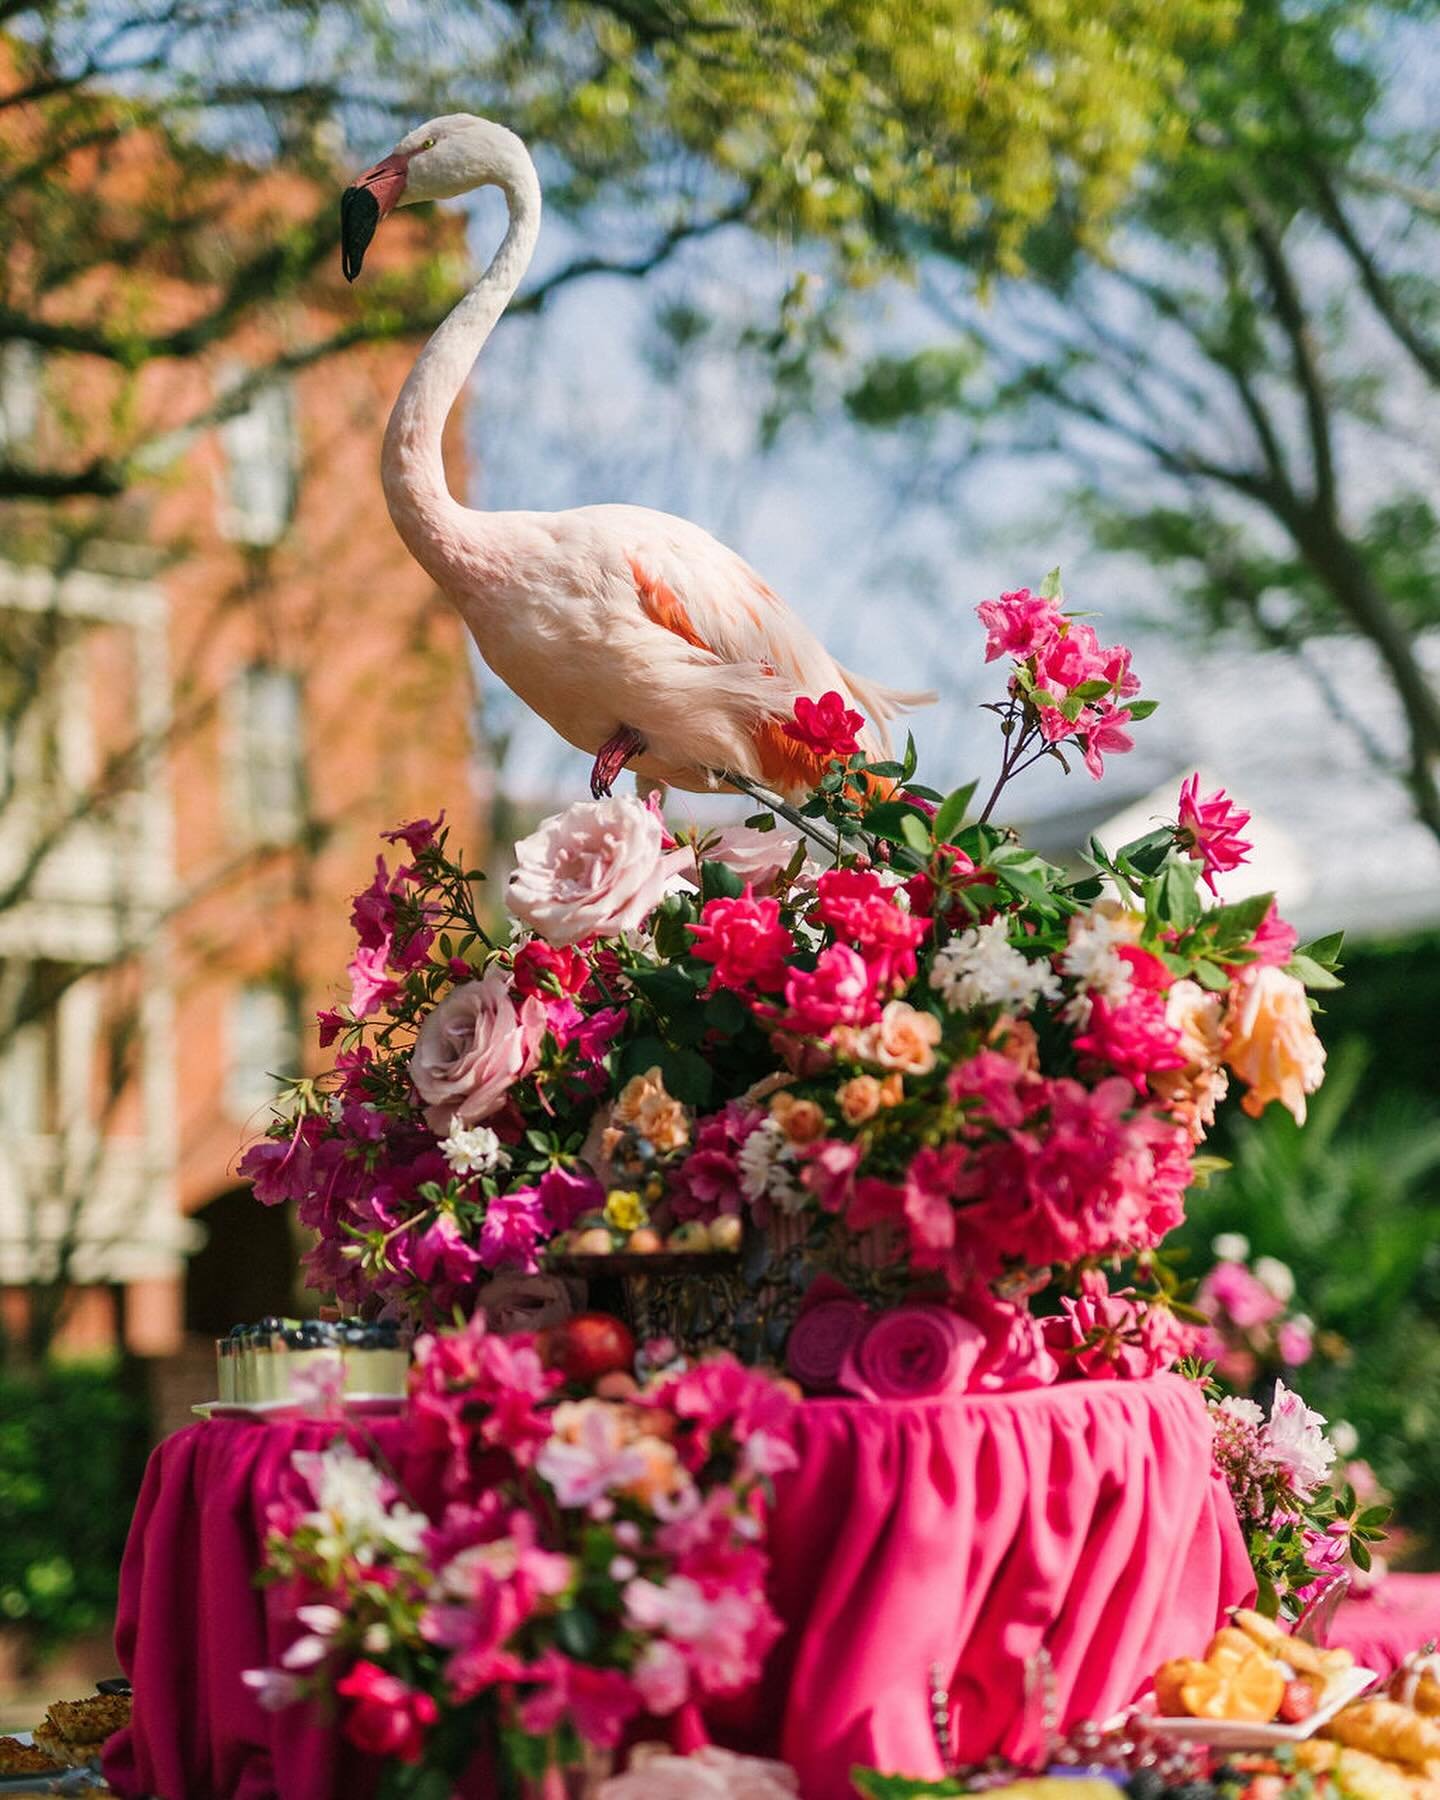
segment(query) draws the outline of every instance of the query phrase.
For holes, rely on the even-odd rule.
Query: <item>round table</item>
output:
[[[772,1597],[786,1629],[757,1688],[681,1729],[794,1763],[808,1800],[840,1800],[853,1763],[929,1778],[943,1773],[931,1723],[932,1670],[952,1697],[952,1739],[961,1758],[1027,1750],[1024,1668],[1042,1645],[1049,1651],[1062,1720],[1103,1716],[1135,1697],[1161,1660],[1202,1650],[1227,1606],[1249,1600],[1254,1584],[1236,1515],[1210,1457],[1210,1423],[1194,1385],[1168,1375],[1139,1382],[1075,1382],[1047,1389],[888,1403],[813,1399],[797,1409],[798,1469],[780,1479],[771,1527]],[[294,1632],[273,1594],[255,1589],[268,1507],[296,1449],[321,1447],[340,1431],[387,1460],[417,1505],[436,1495],[439,1468],[413,1450],[404,1417],[357,1423],[208,1421],[166,1439],[151,1456],[123,1563],[116,1650],[135,1687],[134,1722],[107,1746],[106,1775],[118,1795],[166,1800],[322,1800],[365,1793],[368,1774],[329,1722],[298,1708],[266,1714],[240,1679],[244,1669],[275,1664]]]

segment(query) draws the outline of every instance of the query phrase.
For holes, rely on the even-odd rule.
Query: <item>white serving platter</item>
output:
[[[1153,1716],[1141,1709],[1141,1722],[1148,1728],[1176,1740],[1207,1745],[1217,1749],[1241,1751],[1267,1749],[1305,1741],[1343,1709],[1373,1685],[1378,1678],[1377,1672],[1358,1666],[1335,1677],[1324,1703],[1307,1719],[1297,1724],[1258,1724],[1242,1721]]]
[[[27,1773],[10,1776],[0,1775],[0,1795],[82,1795],[92,1793],[105,1787],[97,1763],[86,1766],[66,1769],[52,1774]],[[30,1730],[7,1733],[22,1744],[33,1744],[33,1734]]]

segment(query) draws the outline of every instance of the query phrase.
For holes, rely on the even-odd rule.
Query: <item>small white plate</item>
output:
[[[278,1420],[315,1416],[301,1402],[291,1399],[284,1399],[243,1404],[215,1401],[192,1404],[191,1412],[204,1419],[217,1418],[229,1419]],[[403,1411],[406,1401],[404,1396],[355,1394],[343,1396],[339,1404],[341,1412],[361,1416],[392,1416]]]
[[[1218,1749],[1251,1750],[1271,1748],[1305,1741],[1344,1708],[1374,1684],[1378,1678],[1377,1672],[1357,1666],[1335,1678],[1325,1702],[1307,1719],[1297,1724],[1258,1724],[1234,1720],[1211,1720],[1188,1717],[1159,1717],[1141,1713],[1141,1722],[1148,1728],[1176,1740],[1206,1744]]]

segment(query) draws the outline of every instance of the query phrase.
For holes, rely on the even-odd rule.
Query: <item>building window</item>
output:
[[[227,1111],[238,1120],[248,1121],[271,1104],[285,1082],[294,1078],[299,1069],[300,1041],[297,1007],[291,994],[271,983],[257,983],[241,987],[231,996],[227,1025],[227,1050],[225,1074],[225,1100]]]
[[[41,399],[42,354],[37,346],[23,340],[10,340],[0,345],[0,454],[14,460],[30,448],[38,429]]]
[[[220,423],[220,437],[224,461],[218,525],[222,535],[233,542],[261,549],[276,544],[286,532],[294,513],[299,478],[299,446],[292,386],[286,381],[272,379],[257,389],[243,409]],[[219,384],[222,396],[248,377],[249,372],[234,364],[223,370]]]
[[[60,1129],[68,1107],[87,1094],[90,1073],[87,1059],[68,1071],[64,1065],[61,1019],[62,1002],[75,973],[59,963],[15,961],[0,964],[0,1135],[11,1140],[56,1134]]]
[[[301,682],[296,672],[258,663],[243,670],[233,681],[229,701],[228,754],[232,807],[241,835],[251,843],[288,843],[298,835],[304,819],[304,730]]]

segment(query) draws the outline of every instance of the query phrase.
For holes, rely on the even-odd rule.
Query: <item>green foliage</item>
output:
[[[1422,1531],[1440,1517],[1440,1124],[1440,1109],[1416,1097],[1394,1094],[1356,1105],[1370,1053],[1355,1039],[1331,1047],[1330,1070],[1303,1130],[1275,1107],[1257,1122],[1239,1121],[1231,1127],[1230,1168],[1188,1199],[1188,1219],[1176,1241],[1196,1252],[1196,1267],[1208,1260],[1203,1249],[1218,1231],[1242,1231],[1256,1251],[1289,1263],[1297,1278],[1297,1295],[1320,1329],[1344,1340],[1338,1360],[1317,1356],[1296,1379],[1307,1400],[1333,1419],[1347,1419],[1358,1428],[1361,1450],[1396,1497],[1403,1520]]]
[[[74,1637],[106,1628],[113,1618],[120,1561],[146,1448],[144,1411],[109,1365],[56,1363],[35,1376],[0,1370],[0,1624],[19,1626],[39,1653]]]

